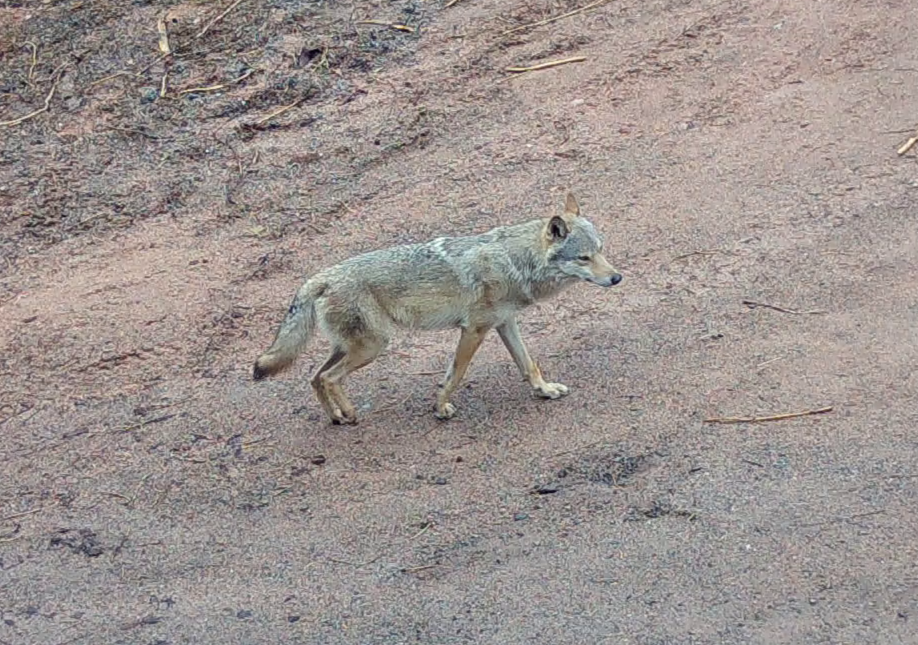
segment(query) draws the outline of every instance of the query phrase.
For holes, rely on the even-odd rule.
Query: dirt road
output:
[[[432,2],[70,2],[6,4],[0,11],[0,122],[0,198],[0,645],[221,643],[770,644],[918,643],[918,168],[914,152],[895,154],[918,127],[918,15],[907,1],[614,0],[538,25],[591,3],[541,0]],[[249,372],[304,276],[363,249],[477,231],[560,209],[569,188],[605,237],[607,253],[626,278],[614,291],[581,286],[524,317],[523,333],[548,378],[571,386],[571,396],[548,402],[532,399],[495,335],[476,356],[454,420],[441,424],[431,415],[436,385],[457,335],[404,336],[347,386],[363,417],[355,429],[326,426],[306,378],[327,347],[315,342],[291,373],[256,385]],[[763,416],[827,408],[832,411],[771,422],[716,425],[707,418]],[[578,56],[585,60],[519,75],[504,70]]]

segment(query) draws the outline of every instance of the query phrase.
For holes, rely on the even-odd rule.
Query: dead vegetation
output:
[[[2,251],[12,259],[27,245],[51,244],[73,236],[125,227],[147,218],[167,215],[182,218],[195,208],[217,209],[223,217],[241,217],[251,207],[234,192],[247,173],[258,171],[254,137],[259,131],[301,129],[321,118],[322,106],[350,101],[360,93],[360,77],[411,56],[426,16],[421,4],[413,0],[390,4],[386,11],[410,29],[388,30],[361,23],[362,4],[331,8],[320,3],[275,2],[232,3],[222,11],[207,3],[146,2],[139,10],[134,3],[45,3],[26,21],[24,9],[7,9],[0,58],[0,117],[5,135],[0,143],[0,203],[4,208]],[[302,193],[283,194],[284,209],[309,215],[313,185]],[[210,175],[223,174],[223,190]]]

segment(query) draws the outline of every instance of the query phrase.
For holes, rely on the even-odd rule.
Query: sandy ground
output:
[[[918,127],[918,16],[908,0],[611,1],[553,23],[524,27],[588,3],[539,1],[243,2],[220,17],[230,4],[86,1],[6,3],[0,10],[0,122],[48,110],[0,130],[0,644],[498,643],[503,644],[918,643],[918,171],[914,152],[895,154]],[[571,396],[548,402],[532,399],[495,335],[476,356],[454,420],[442,424],[431,415],[436,386],[456,341],[456,333],[400,336],[383,357],[347,383],[363,419],[354,429],[327,425],[306,379],[327,348],[316,341],[290,373],[253,384],[250,363],[268,345],[294,291],[309,273],[360,251],[445,234],[474,232],[559,210],[569,188],[606,238],[607,253],[626,278],[614,291],[583,285],[525,315],[523,335],[549,378],[571,386]],[[831,407],[831,412],[768,423],[713,425],[706,418],[781,414]],[[503,68],[572,57],[587,61],[511,77]],[[172,55],[160,56],[157,18],[162,18]],[[358,23],[371,18],[413,30]]]

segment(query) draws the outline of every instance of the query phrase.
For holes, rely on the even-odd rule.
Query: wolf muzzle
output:
[[[594,278],[590,279],[590,281],[600,286],[607,287],[615,286],[621,282],[623,278],[621,274],[615,273],[611,275],[603,278]]]

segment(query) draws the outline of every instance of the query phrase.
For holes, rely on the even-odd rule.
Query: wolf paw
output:
[[[331,422],[335,425],[356,425],[358,421],[356,414],[347,414],[336,408]]]
[[[568,394],[569,392],[569,388],[563,384],[557,383],[542,383],[534,387],[534,392],[537,397],[545,399],[557,399]]]
[[[444,404],[438,404],[435,411],[435,415],[437,419],[443,420],[447,420],[452,418],[456,413],[456,409],[454,405],[448,402]]]

